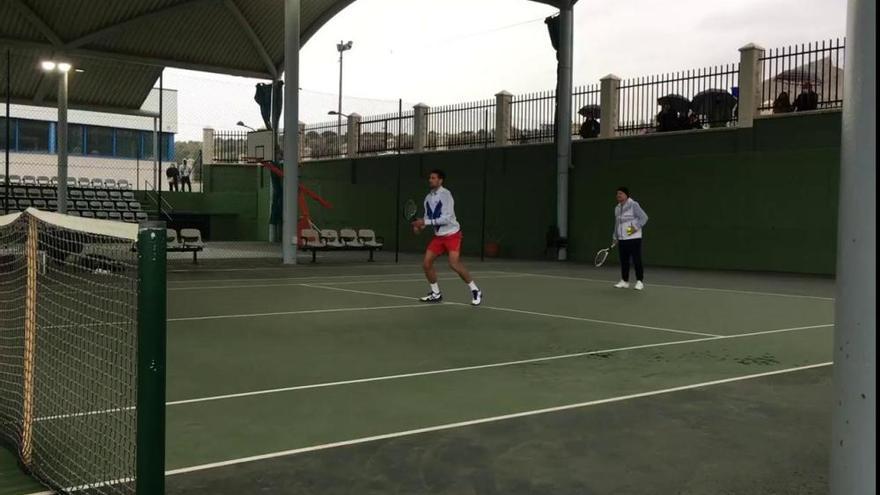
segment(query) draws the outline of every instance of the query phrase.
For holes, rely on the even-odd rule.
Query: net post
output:
[[[137,374],[136,493],[140,495],[162,495],[164,490],[165,436],[165,386],[166,364],[166,230],[164,222],[144,222],[139,225],[137,245],[138,259],[138,324],[137,347]]]
[[[38,235],[38,220],[28,214],[27,235],[25,249],[26,275],[25,326],[23,362],[23,387],[22,391],[23,399],[21,453],[21,460],[26,468],[30,468],[33,460],[33,441],[34,403],[35,395],[34,388],[35,376],[34,372],[36,345],[37,319],[37,276],[39,268]]]

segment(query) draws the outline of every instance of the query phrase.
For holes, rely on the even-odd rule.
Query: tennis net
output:
[[[138,434],[139,416],[164,410],[164,387],[159,398],[147,394],[139,399],[139,379],[153,379],[157,376],[139,376],[139,306],[143,305],[139,287],[139,261],[138,226],[114,222],[83,219],[33,210],[0,217],[0,440],[18,453],[21,465],[34,477],[53,489],[68,493],[121,494],[137,493],[142,459],[138,459],[138,442],[145,437]],[[154,361],[164,382],[164,325],[153,335],[162,339],[161,356]],[[164,314],[164,298],[156,309]],[[162,401],[158,404],[144,404],[144,400]],[[160,258],[151,260],[164,262],[164,249]],[[156,348],[147,344],[143,350]],[[161,281],[164,287],[164,266]]]

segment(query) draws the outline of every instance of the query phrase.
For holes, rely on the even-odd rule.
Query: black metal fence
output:
[[[761,96],[760,109],[762,113],[780,113],[841,107],[843,103],[843,87],[845,56],[845,39],[837,39],[777,48],[766,51],[761,58],[763,80],[761,88]]]
[[[542,92],[528,93],[514,96],[511,101],[511,125],[510,142],[518,144],[533,143],[553,140],[555,131],[555,91],[544,91]]]
[[[341,127],[337,121],[306,125],[302,138],[302,151],[304,158],[318,159],[319,158],[330,158],[343,156],[347,147],[347,123],[343,120]]]
[[[359,141],[358,151],[363,154],[406,151],[413,149],[414,121],[413,110],[407,112],[387,114],[366,117],[359,123]]]
[[[231,130],[214,131],[214,161],[217,163],[239,163],[247,154],[247,131]]]
[[[495,122],[496,104],[494,99],[431,108],[427,113],[426,138],[426,149],[448,149],[484,146],[495,142],[494,126]]]
[[[556,101],[556,91],[545,91],[514,96],[511,103],[511,142],[519,144],[553,141],[555,135]],[[601,121],[599,109],[600,95],[600,85],[585,85],[575,87],[572,96],[572,134],[576,136],[581,133],[581,127],[589,115]]]
[[[734,126],[737,121],[737,111],[739,64],[735,63],[712,67],[643,77],[622,81],[619,87],[619,111],[617,129],[619,135],[714,127]]]

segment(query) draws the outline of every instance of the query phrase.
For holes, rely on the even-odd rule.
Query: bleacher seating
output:
[[[131,189],[131,183],[124,179],[71,177],[68,180],[68,214],[75,216],[130,222],[146,221],[148,217]],[[6,175],[0,175],[0,210],[5,199],[12,211],[22,211],[31,207],[56,212],[58,208],[57,191],[58,177],[24,175],[26,176],[9,175],[9,197],[6,199]]]

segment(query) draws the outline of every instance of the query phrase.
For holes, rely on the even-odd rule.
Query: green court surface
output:
[[[486,298],[481,308],[470,307],[466,288],[447,271],[441,275],[446,303],[426,306],[415,300],[427,290],[416,260],[400,264],[332,265],[238,269],[175,266],[169,274],[167,453],[167,493],[429,494],[826,494],[830,408],[833,305],[833,280],[819,278],[715,272],[651,271],[644,292],[614,289],[615,270],[557,263],[471,263]],[[0,495],[38,492],[15,472],[11,457],[0,457]]]

